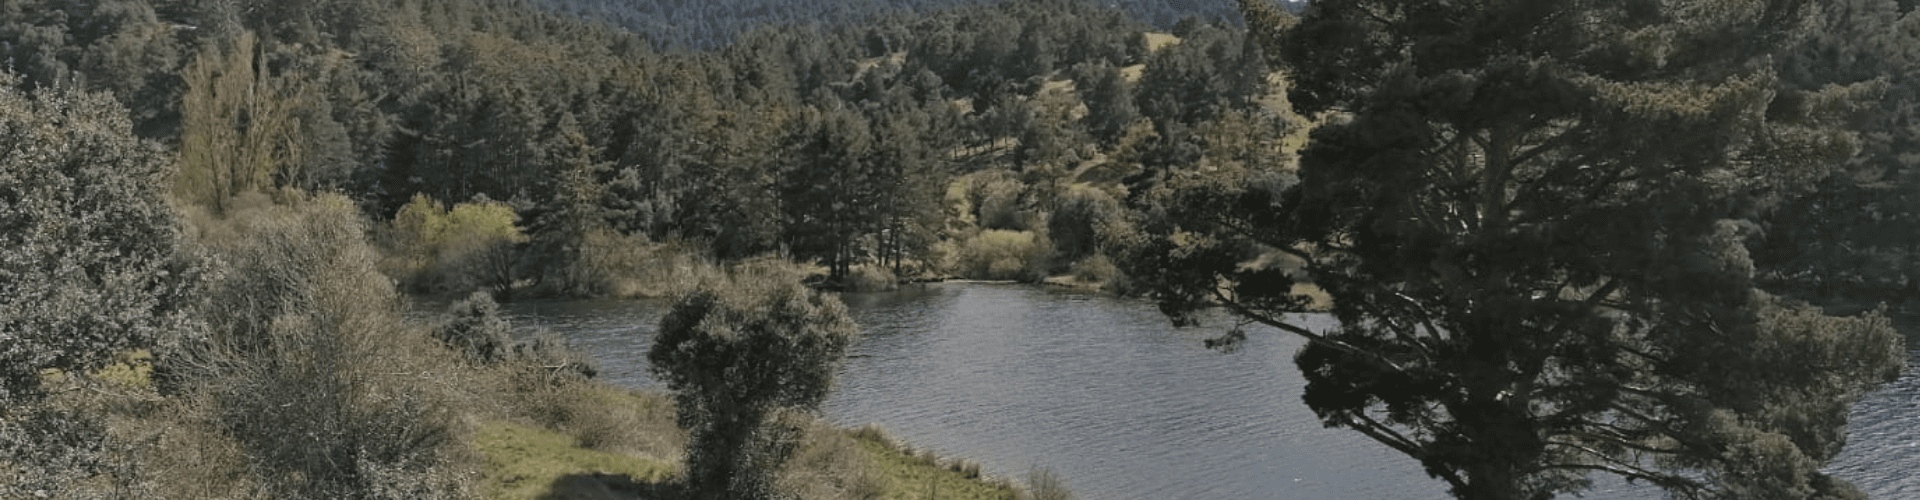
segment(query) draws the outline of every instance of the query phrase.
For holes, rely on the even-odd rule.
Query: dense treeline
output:
[[[463,240],[468,244],[436,246],[427,260],[457,260],[474,265],[442,266],[417,258],[384,266],[416,290],[525,284],[546,293],[601,295],[633,292],[621,279],[659,263],[632,250],[666,244],[722,261],[770,252],[821,262],[838,281],[863,262],[889,274],[936,276],[958,272],[1028,280],[1061,270],[1046,232],[1058,227],[1072,259],[1096,253],[1087,228],[1100,220],[1047,221],[1057,199],[1116,198],[1132,157],[1153,165],[1197,161],[1209,135],[1273,134],[1287,126],[1272,112],[1255,110],[1267,74],[1237,31],[1188,19],[1172,28],[1186,43],[1145,36],[1146,27],[1122,13],[1064,1],[1012,3],[888,17],[860,25],[765,25],[713,50],[660,50],[642,35],[504,0],[381,3],[350,0],[281,3],[9,1],[0,49],[25,77],[20,88],[75,84],[111,92],[127,103],[141,135],[173,145],[181,157],[173,195],[221,214],[236,195],[289,189],[345,192],[388,229],[388,253],[422,253],[404,242]],[[422,195],[437,203],[511,206],[518,231],[481,244],[461,235],[399,234],[401,209]],[[1234,112],[1237,130],[1209,130],[1203,125]],[[448,277],[483,265],[492,275],[479,280]],[[1084,184],[1074,178],[1103,163],[1106,167]]]
[[[1920,184],[1920,159],[1913,152],[1920,144],[1920,91],[1914,79],[1920,65],[1920,18],[1911,2],[1888,0],[1852,0],[1821,3],[1803,45],[1779,57],[1781,80],[1797,88],[1868,83],[1874,86],[1868,98],[1845,114],[1850,129],[1859,131],[1860,151],[1808,194],[1785,202],[1756,248],[1756,259],[1768,271],[1763,280],[1777,290],[1831,306],[1853,311],[1883,302],[1898,306],[1912,306],[1905,299],[1920,289],[1920,255],[1914,254],[1920,199],[1913,196]]]
[[[1239,114],[1237,133],[1286,127],[1275,112],[1213,106],[1213,88],[1247,93],[1233,102],[1256,103],[1264,78],[1184,80],[1181,75],[1265,75],[1236,32],[1196,21],[1180,24],[1177,44],[1118,12],[1067,2],[1034,2],[956,10],[859,26],[765,26],[712,50],[662,49],[642,35],[507,0],[249,2],[0,0],[1,116],[10,139],[0,142],[0,207],[13,247],[0,267],[0,353],[9,361],[0,393],[0,495],[217,497],[472,498],[474,419],[526,421],[580,435],[589,446],[631,447],[634,440],[673,442],[674,430],[636,430],[566,373],[589,374],[550,339],[509,345],[483,294],[454,308],[454,318],[437,327],[404,318],[392,280],[412,292],[492,291],[587,295],[662,293],[718,274],[715,263],[766,254],[818,263],[834,281],[889,287],[897,275],[1037,278],[1082,260],[1099,264],[1107,229],[1121,224],[1127,159],[1204,148],[1203,120]],[[879,493],[864,467],[842,464],[791,487]],[[1113,277],[1108,265],[1082,265],[1092,277]]]
[[[828,25],[869,23],[875,17],[905,17],[937,10],[1002,3],[1006,0],[852,0],[830,1],[749,0],[690,3],[653,0],[544,0],[541,5],[551,10],[604,21],[644,35],[658,46],[711,47],[726,44],[736,35],[764,24],[797,25],[823,24]],[[1187,18],[1238,24],[1241,16],[1234,2],[1222,0],[1182,1],[1174,0],[1123,0],[1102,3],[1150,25],[1165,28]],[[1295,9],[1303,4],[1285,3]]]

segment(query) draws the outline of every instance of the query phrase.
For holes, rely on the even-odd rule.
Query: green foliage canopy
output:
[[[157,145],[135,138],[125,111],[108,96],[62,88],[44,89],[31,95],[16,90],[17,74],[0,72],[0,250],[0,361],[0,400],[32,395],[38,391],[42,369],[82,372],[98,368],[122,351],[143,347],[192,327],[188,314],[199,271],[193,260],[177,255],[181,225],[163,195],[171,163]]]
[[[1852,152],[1855,142],[1834,120],[1853,88],[1803,90],[1782,87],[1767,54],[1793,43],[1807,16],[1806,1],[1599,2],[1565,1],[1462,3],[1385,0],[1315,1],[1281,47],[1296,79],[1290,98],[1305,116],[1328,113],[1295,172],[1275,168],[1230,176],[1174,176],[1145,198],[1143,230],[1128,265],[1177,319],[1209,302],[1311,340],[1295,359],[1310,382],[1304,398],[1326,424],[1355,430],[1418,461],[1461,499],[1544,498],[1585,489],[1596,471],[1653,484],[1687,498],[1858,497],[1857,490],[1818,471],[1841,448],[1846,410],[1864,391],[1904,369],[1899,337],[1878,314],[1840,318],[1760,293],[1745,241],[1772,201],[1820,178]],[[1328,332],[1300,328],[1286,316],[1309,305],[1293,286],[1304,281],[1326,290],[1341,326]]]
[[[688,484],[699,498],[769,498],[775,473],[792,450],[799,430],[786,416],[792,412],[814,411],[827,395],[857,329],[839,299],[807,289],[790,270],[750,264],[724,283],[709,283],[677,300],[662,322],[655,343],[648,353],[651,371],[675,393],[680,425],[690,433],[686,473]]]

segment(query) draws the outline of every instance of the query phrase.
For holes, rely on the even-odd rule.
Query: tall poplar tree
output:
[[[1769,55],[1797,41],[1808,2],[1789,0],[1556,0],[1441,2],[1425,0],[1316,0],[1280,46],[1295,79],[1290,98],[1304,116],[1325,116],[1295,172],[1280,166],[1222,176],[1176,176],[1150,194],[1128,264],[1176,319],[1211,303],[1309,340],[1296,359],[1308,382],[1304,400],[1328,426],[1349,428],[1412,458],[1462,499],[1536,499],[1585,490],[1595,472],[1651,483],[1683,498],[1849,498],[1858,490],[1819,471],[1844,446],[1847,409],[1863,392],[1903,370],[1902,342],[1882,315],[1836,317],[1758,291],[1745,240],[1776,199],[1821,178],[1853,152],[1855,140],[1835,123],[1856,88],[1791,89],[1779,84]],[[1296,285],[1310,283],[1327,292],[1340,326],[1322,332],[1294,321],[1311,303]]]

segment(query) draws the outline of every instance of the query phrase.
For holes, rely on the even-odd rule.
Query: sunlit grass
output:
[[[482,491],[487,498],[503,500],[533,499],[539,498],[565,486],[564,479],[583,475],[621,476],[639,483],[657,483],[666,481],[677,468],[669,462],[589,449],[580,446],[576,437],[554,431],[502,421],[486,421],[477,426],[470,444],[485,457]]]
[[[148,388],[152,386],[152,354],[148,351],[143,349],[126,353],[117,357],[115,362],[94,372],[92,376],[96,379],[134,388]]]
[[[955,500],[1012,500],[1018,498],[1016,490],[1007,483],[989,480],[981,476],[978,465],[971,462],[942,462],[930,452],[922,451],[917,453],[895,446],[880,432],[869,430],[853,432],[854,437],[871,458],[873,466],[887,479],[888,487],[883,498],[891,500],[918,500],[932,498]]]
[[[1180,43],[1181,39],[1174,35],[1166,33],[1152,32],[1148,32],[1143,34],[1149,52],[1156,52],[1164,48],[1175,44]]]

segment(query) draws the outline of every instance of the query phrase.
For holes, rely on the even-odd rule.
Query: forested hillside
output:
[[[784,24],[788,25],[868,23],[876,18],[903,17],[943,9],[996,4],[1006,0],[840,0],[836,1],[734,0],[695,3],[651,0],[542,0],[541,5],[549,10],[602,20],[641,34],[661,46],[709,47],[726,43],[734,36],[762,24]],[[1223,0],[1121,0],[1096,3],[1102,6],[1117,9],[1144,23],[1161,28],[1169,27],[1186,18],[1239,24],[1240,13],[1234,2]],[[1303,8],[1304,3],[1283,3],[1296,9]]]
[[[661,404],[579,385],[592,371],[554,339],[509,339],[494,297],[630,297],[681,294],[736,270],[766,268],[767,294],[709,293],[687,305],[769,333],[797,333],[844,310],[806,288],[875,289],[914,279],[976,278],[1088,286],[1151,297],[1180,324],[1211,306],[1309,339],[1299,356],[1311,406],[1328,426],[1354,430],[1408,456],[1462,498],[1542,498],[1585,490],[1589,474],[1612,474],[1697,498],[1858,497],[1858,490],[1820,471],[1842,447],[1849,404],[1904,369],[1907,351],[1886,317],[1914,311],[1920,145],[1920,14],[1905,0],[1569,2],[1270,1],[684,2],[526,0],[0,0],[0,322],[0,495],[74,491],[117,497],[466,498],[476,496],[470,438],[478,421],[537,422],[587,447],[648,451],[632,474],[666,475],[678,434],[618,431],[671,419]],[[747,413],[772,456],[831,447],[793,444],[818,394]],[[866,473],[817,456],[814,487],[861,499],[884,496]],[[405,294],[468,297],[432,326],[402,315]],[[732,330],[689,319],[701,346],[731,346]],[[1297,313],[1332,314],[1343,326],[1323,333],[1293,325]],[[765,322],[746,299],[792,304],[819,301]],[[820,339],[822,364],[844,356],[846,328]],[[758,494],[787,478],[756,474]],[[1210,345],[1248,341],[1238,328]]]
[[[1135,174],[1133,164],[1189,163],[1225,150],[1203,146],[1211,141],[1276,137],[1289,126],[1281,109],[1259,104],[1269,83],[1259,55],[1235,29],[1188,20],[1159,35],[1123,13],[1066,1],[1024,2],[946,10],[855,25],[763,25],[716,49],[663,51],[639,34],[506,0],[429,0],[394,4],[343,0],[270,4],[8,1],[1,49],[23,76],[20,88],[76,84],[121,96],[142,135],[174,146],[181,160],[173,195],[220,216],[237,195],[288,191],[344,191],[383,227],[384,269],[419,292],[517,286],[548,294],[595,295],[638,293],[630,278],[669,257],[734,259],[771,252],[822,263],[838,281],[861,262],[890,274],[1038,279],[1097,252],[1091,228],[1116,217],[1120,178]],[[462,205],[503,207],[512,227],[433,223],[460,213]],[[1067,217],[1046,217],[1064,203]]]

